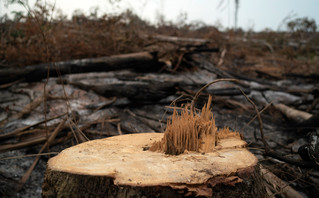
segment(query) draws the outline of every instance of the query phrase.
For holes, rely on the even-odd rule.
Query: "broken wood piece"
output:
[[[121,129],[120,123],[121,122],[117,123],[117,128],[119,135],[123,135],[123,133]]]
[[[272,172],[260,165],[260,169],[262,174],[262,178],[267,182],[269,187],[270,187],[274,194],[281,195],[282,197],[295,198],[303,198],[303,196],[298,192],[291,187],[290,187],[288,183],[285,182],[272,173]]]
[[[178,44],[185,43],[192,44],[194,46],[204,45],[209,43],[210,41],[206,39],[196,38],[178,37],[173,36],[159,35],[153,35],[148,37],[153,38],[160,41],[164,41]]]
[[[223,49],[221,53],[220,58],[217,64],[217,67],[220,67],[224,62],[224,58],[227,52],[227,49]]]
[[[289,107],[284,104],[280,104],[282,103],[278,104],[274,104],[274,107],[280,111],[282,113],[289,119],[298,123],[300,123],[304,121],[309,119],[312,115],[310,113],[294,109],[294,108]]]

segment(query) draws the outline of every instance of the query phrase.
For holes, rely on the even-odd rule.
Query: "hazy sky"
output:
[[[208,24],[217,25],[224,27],[233,27],[234,21],[235,0],[123,0],[110,6],[110,1],[115,2],[118,0],[55,0],[56,7],[62,9],[64,13],[70,16],[75,9],[79,9],[86,13],[87,13],[95,7],[99,7],[99,13],[111,12],[115,12],[120,10],[131,9],[144,19],[154,22],[158,19],[159,14],[163,14],[166,20],[176,21],[183,16],[187,16],[187,22],[198,21],[202,21]],[[277,31],[285,17],[297,18],[298,17],[307,17],[315,19],[318,25],[319,21],[319,0],[239,0],[238,26],[246,30],[251,29],[258,31],[266,28],[270,28]],[[1,5],[0,10],[1,15],[4,13],[17,8],[12,6],[8,9]],[[36,0],[29,0],[31,6]],[[47,0],[47,2],[54,2],[54,0]],[[7,0],[0,0],[2,3]]]

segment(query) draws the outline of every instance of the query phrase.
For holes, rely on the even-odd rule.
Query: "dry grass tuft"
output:
[[[172,119],[167,123],[167,127],[164,133],[164,136],[162,140],[153,144],[150,148],[151,151],[162,151],[167,154],[176,155],[184,153],[185,151],[206,152],[210,152],[214,151],[217,144],[218,144],[218,140],[223,139],[229,137],[240,137],[240,134],[237,132],[232,132],[227,128],[222,129],[218,131],[216,126],[214,117],[211,111],[211,106],[212,98],[210,95],[208,101],[203,107],[200,115],[193,112],[190,105],[188,103],[182,110],[180,116],[175,109],[173,113]]]

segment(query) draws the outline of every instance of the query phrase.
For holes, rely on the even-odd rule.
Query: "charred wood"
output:
[[[107,57],[92,58],[52,63],[36,65],[28,66],[24,68],[8,69],[4,69],[0,70],[0,84],[3,84],[15,81],[21,79],[28,81],[37,81],[47,77],[48,72],[51,77],[67,74],[76,73],[82,73],[103,71],[107,71],[118,70],[127,68],[136,69],[143,69],[143,71],[157,71],[162,67],[162,63],[158,62],[156,58],[156,53],[142,52],[137,53],[119,55],[115,55]]]

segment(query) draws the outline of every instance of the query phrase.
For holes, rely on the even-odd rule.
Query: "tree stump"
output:
[[[261,177],[257,158],[246,149],[246,143],[237,132],[232,132],[227,128],[217,130],[214,118],[210,108],[211,97],[209,97],[208,104],[204,106],[200,114],[194,113],[188,104],[179,115],[175,110],[171,119],[168,123],[165,133],[151,133],[131,134],[118,136],[86,142],[62,151],[59,155],[50,159],[48,163],[42,190],[43,197],[173,197],[201,196],[208,197],[266,197],[266,192]]]
[[[260,177],[259,169],[256,157],[245,148],[246,143],[233,137],[224,139],[220,143],[217,151],[208,153],[186,152],[179,155],[169,155],[162,153],[149,151],[149,147],[156,141],[163,139],[163,133],[143,133],[141,134],[130,134],[86,142],[62,151],[59,155],[50,159],[48,163],[42,191],[43,197],[174,197],[197,196],[222,197],[265,197],[265,192]]]

